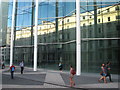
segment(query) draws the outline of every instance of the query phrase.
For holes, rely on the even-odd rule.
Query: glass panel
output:
[[[119,0],[114,0],[113,2],[109,2],[105,0],[80,0],[80,18],[81,40],[81,46],[82,52],[81,50],[82,59],[81,57],[82,63],[82,72],[99,72],[102,63],[106,63],[107,61],[111,61],[112,63],[112,73],[117,73],[118,59],[120,59],[119,55],[118,54],[120,51],[120,43],[119,39],[120,35],[120,17],[119,19],[120,13],[120,6],[118,3]],[[76,66],[76,11],[76,6],[75,0],[73,2],[69,2],[64,0],[45,0],[39,2],[38,29],[38,55],[37,59],[38,67],[42,68],[51,69],[58,69],[58,62],[62,62],[64,66],[64,70],[68,70],[70,65]],[[18,63],[22,60],[24,60],[26,66],[33,66],[33,57],[34,53],[33,52],[34,34],[34,30],[35,8],[35,3],[31,0],[28,2],[20,2],[20,0],[18,0],[17,4],[15,24],[15,33],[14,38],[15,36],[14,47],[14,63],[18,65]],[[9,64],[9,51],[10,39],[11,23],[12,5],[12,1],[9,5],[7,35],[7,42],[5,51],[6,53],[5,59]]]
[[[33,27],[34,23],[33,25],[34,20],[33,22],[34,18],[34,2],[33,4],[32,0],[29,1],[31,2],[21,2],[18,0],[18,2],[16,4],[16,13],[15,28],[15,35],[14,39],[15,37],[14,46],[14,60],[13,60],[15,64],[19,65],[19,62],[23,60],[26,66],[32,66],[33,64]]]
[[[102,0],[97,2],[98,1],[97,0],[86,0],[86,2],[81,2],[81,27],[82,45],[82,72],[100,72],[101,67],[100,69],[102,63],[107,63],[107,61],[110,61],[111,63],[112,73],[117,73],[118,71],[118,58],[119,60],[118,52],[120,51],[119,48],[120,48],[118,44],[119,39],[118,38],[120,35],[119,31],[118,29],[120,25],[119,24],[119,18],[120,10],[118,9],[119,5],[117,1],[117,0],[113,2],[102,1]]]
[[[69,43],[70,41],[75,40],[75,2],[71,2],[57,1],[57,0],[54,2],[51,0],[44,2],[40,2],[39,5],[39,17],[38,34],[38,66],[44,68],[54,69],[58,69],[58,66],[59,62],[62,62],[64,70],[68,70],[71,63],[74,67],[75,65],[75,42],[73,43]]]

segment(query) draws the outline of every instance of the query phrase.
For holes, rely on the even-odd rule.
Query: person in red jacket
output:
[[[10,66],[11,75],[11,79],[15,78],[13,77],[14,75],[15,67],[12,63],[12,66]]]
[[[73,79],[75,74],[76,74],[76,72],[72,66],[70,66],[70,79],[69,77],[70,81],[70,87],[73,87],[73,84],[75,87],[75,83]]]

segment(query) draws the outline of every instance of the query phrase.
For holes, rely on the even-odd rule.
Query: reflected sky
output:
[[[20,0],[18,0],[17,9],[17,16],[16,21],[17,19],[16,24],[17,22],[16,26],[18,26],[17,30],[18,29],[22,28],[21,27],[21,26],[26,27],[26,26],[30,26],[31,24],[32,18],[31,20],[32,14],[32,7],[35,7],[33,6],[32,6],[32,2],[27,2],[24,0],[24,2],[20,2]],[[39,19],[41,18],[56,17],[56,2],[55,2],[56,0],[43,0],[39,2]],[[74,12],[75,14],[75,8],[76,8],[74,0],[72,1],[74,2],[70,2],[69,0],[69,2],[66,0],[58,0],[59,1],[58,4],[58,17],[65,16],[69,16],[73,14]],[[83,0],[82,1],[80,4],[82,8],[81,8],[80,12],[83,13],[88,11],[92,11],[94,8],[93,4],[93,0],[85,0],[83,3]],[[97,2],[98,8],[100,8],[113,5],[117,3],[118,2],[120,1],[118,0],[112,0],[110,1],[112,2],[104,2],[106,1],[104,0],[99,0],[99,2]],[[9,12],[8,19],[9,17],[8,22],[8,27],[11,27],[11,23],[12,7],[12,3],[10,2],[9,6],[9,10],[8,14]],[[48,20],[46,21],[52,21],[56,20],[52,18],[51,19],[47,19],[44,21]],[[43,20],[41,19],[42,20],[38,20],[38,23],[41,24]],[[113,3],[112,1],[116,1],[114,2]],[[19,27],[20,26],[20,28]]]

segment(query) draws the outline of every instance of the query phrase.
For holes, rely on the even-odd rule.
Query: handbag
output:
[[[77,72],[73,69],[71,72],[72,75],[75,75],[76,73]]]

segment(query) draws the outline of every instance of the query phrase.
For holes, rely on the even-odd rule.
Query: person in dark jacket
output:
[[[111,78],[111,72],[110,74],[111,67],[110,69],[111,62],[108,61],[106,64],[107,73],[106,77],[109,76],[110,83],[111,82],[113,82]]]
[[[60,61],[59,65],[59,69],[62,73],[63,65]]]

